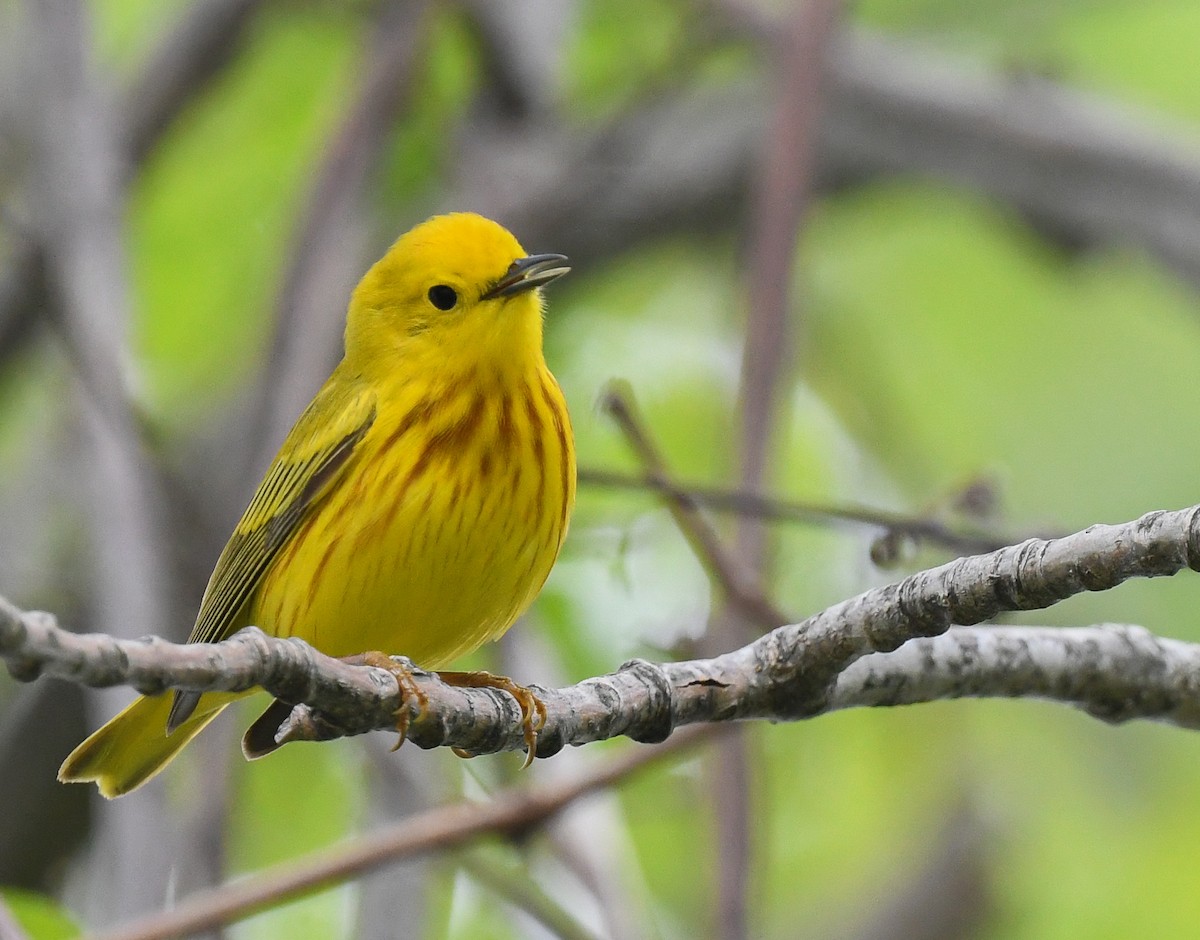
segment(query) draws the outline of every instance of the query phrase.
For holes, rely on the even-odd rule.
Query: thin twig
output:
[[[121,113],[126,161],[130,177],[139,169],[177,118],[234,60],[253,17],[264,4],[264,0],[194,0],[162,35],[154,50],[127,88]]]
[[[524,912],[561,940],[600,940],[599,935],[583,924],[572,913],[541,889],[531,877],[527,867],[517,868],[498,859],[477,854],[465,854],[456,859],[458,866],[470,875],[473,880],[516,908]]]
[[[851,598],[797,623],[780,627],[742,648],[708,659],[657,665],[636,659],[614,673],[561,689],[536,688],[548,716],[537,740],[537,756],[548,757],[564,747],[623,735],[645,742],[661,741],[684,724],[757,718],[797,720],[857,704],[893,703],[886,677],[901,676],[899,694],[915,685],[909,676],[918,665],[949,690],[960,675],[975,674],[980,685],[966,694],[1043,695],[1077,705],[1110,720],[1151,718],[1189,727],[1200,727],[1200,646],[1159,638],[1134,627],[1048,632],[1043,628],[949,629],[952,624],[974,625],[1008,611],[1043,609],[1081,592],[1108,590],[1131,578],[1168,576],[1200,565],[1200,505],[1183,510],[1155,512],[1121,525],[1097,525],[1055,541],[1032,540],[991,554],[962,558]],[[323,655],[296,638],[277,639],[250,627],[219,644],[170,644],[160,640],[121,641],[102,634],[80,635],[61,630],[49,614],[25,613],[0,598],[0,654],[15,677],[26,682],[44,673],[92,686],[127,684],[152,694],[167,688],[238,691],[261,687],[285,702],[298,702],[278,734],[277,741],[316,740],[395,727],[398,711],[409,713],[408,739],[421,747],[454,746],[476,754],[525,749],[525,732],[520,707],[510,695],[491,689],[456,689],[417,669],[412,679],[421,696],[402,696],[390,671],[353,666]],[[940,637],[934,648],[950,658],[905,665],[908,649],[880,658],[921,637]],[[884,670],[851,695],[842,685],[850,668]],[[1017,655],[1028,664],[1028,677],[1013,666]],[[959,660],[973,656],[977,665],[967,670]],[[982,638],[1001,638],[1004,644],[988,646]]]
[[[790,619],[773,605],[766,596],[758,579],[737,557],[726,550],[720,538],[688,493],[671,482],[662,457],[637,413],[633,400],[626,390],[614,384],[609,386],[602,398],[603,407],[619,426],[644,468],[647,475],[667,498],[668,506],[676,523],[698,557],[727,596],[747,617],[766,628],[780,625]]]
[[[82,0],[40,0],[29,5],[32,71],[37,97],[36,225],[45,251],[47,278],[62,334],[77,373],[70,405],[78,415],[83,446],[78,448],[81,506],[92,543],[90,582],[95,617],[107,633],[130,636],[147,633],[171,623],[170,548],[163,523],[155,467],[143,445],[136,415],[130,406],[137,384],[129,345],[129,300],[123,227],[125,194],[121,179],[121,157],[111,102],[105,92],[106,76],[96,60],[88,9]],[[99,857],[137,859],[165,879],[178,827],[163,829],[162,805],[150,802],[138,813],[118,807],[106,816],[92,847]],[[101,902],[121,915],[153,904],[161,896],[162,884],[123,863],[98,870],[107,882]]]
[[[841,0],[807,0],[797,6],[780,31],[773,58],[773,90],[760,168],[751,203],[748,258],[744,286],[746,312],[739,395],[738,487],[756,493],[764,487],[787,369],[792,357],[799,313],[791,291],[793,261],[811,197],[818,121],[822,108],[827,51],[840,16]],[[716,835],[717,880],[714,917],[717,933],[732,940],[749,936],[749,881],[753,828],[749,740],[730,738],[715,761],[710,762]],[[736,554],[760,586],[768,583],[767,530],[759,519],[738,515],[733,529]],[[713,653],[728,648],[748,633],[742,619],[721,611],[711,619],[703,647]]]
[[[786,366],[792,354],[798,314],[791,289],[793,261],[811,197],[817,125],[822,110],[827,51],[840,18],[841,0],[805,0],[779,31],[775,57],[776,76],[760,174],[753,199],[748,264],[745,281],[747,312],[741,371],[740,407],[739,486],[755,492],[764,485],[773,429]],[[761,527],[743,519],[736,529],[739,551],[754,571],[762,572],[765,546]]]
[[[766,521],[871,528],[909,539],[916,543],[926,542],[959,554],[975,554],[994,551],[1028,537],[1053,538],[1063,533],[1038,532],[1019,537],[990,533],[981,529],[953,527],[931,516],[909,515],[866,506],[795,501],[757,494],[742,489],[684,483],[649,474],[638,475],[591,467],[581,467],[578,472],[579,482],[585,485],[628,490],[646,490],[671,496],[711,510],[749,516]]]
[[[171,910],[113,930],[91,935],[90,940],[166,940],[225,924],[288,899],[329,887],[386,863],[431,852],[452,849],[489,834],[521,834],[543,824],[577,800],[626,780],[634,773],[713,737],[713,727],[696,729],[653,748],[632,749],[597,764],[560,783],[540,787],[514,788],[501,792],[485,804],[463,803],[434,809],[406,819],[386,829],[359,837],[349,844],[325,850],[187,898]]]
[[[203,0],[188,7],[177,22],[164,33],[155,52],[129,85],[119,113],[114,116],[114,125],[123,129],[116,169],[123,186],[129,184],[184,109],[230,64],[239,42],[262,0]],[[24,239],[0,264],[0,363],[23,348],[46,301],[45,245],[37,239]]]
[[[364,66],[357,94],[340,126],[332,134],[295,231],[275,307],[272,339],[254,413],[252,439],[262,442],[256,461],[266,460],[337,358],[343,321],[330,313],[343,309],[368,252],[366,226],[359,211],[364,192],[390,138],[391,131],[415,88],[431,3],[427,0],[383,3],[366,45]]]

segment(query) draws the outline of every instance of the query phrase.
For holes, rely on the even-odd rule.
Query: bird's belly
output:
[[[412,479],[409,473],[359,474],[353,486],[340,487],[307,519],[267,574],[251,613],[254,622],[273,635],[301,637],[329,655],[346,656],[372,649],[405,656],[433,669],[501,634],[532,602],[554,562],[561,539],[560,508],[541,486],[536,494],[523,487],[518,476],[498,472],[488,481],[473,479],[446,465]]]

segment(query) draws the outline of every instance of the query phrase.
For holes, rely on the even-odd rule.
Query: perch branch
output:
[[[1081,592],[1107,590],[1130,578],[1173,575],[1200,562],[1200,505],[1183,510],[1154,512],[1122,525],[1097,525],[1055,541],[1031,540],[993,553],[963,558],[872,590],[715,658],[657,665],[635,660],[613,673],[558,690],[536,689],[547,706],[547,722],[538,739],[537,756],[548,757],[564,747],[624,735],[639,741],[660,741],[685,724],[742,719],[796,720],[855,705],[878,705],[966,695],[1041,696],[1076,705],[1105,720],[1155,719],[1190,728],[1200,727],[1200,646],[1155,637],[1134,628],[1091,628],[1085,631],[1016,627],[947,631],[951,624],[974,625],[1007,611],[1042,609]],[[416,684],[428,699],[424,709],[400,696],[395,681],[385,670],[351,666],[325,656],[297,639],[275,639],[252,627],[219,644],[174,645],[155,638],[133,641],[65,632],[48,614],[26,613],[0,600],[0,653],[14,677],[28,681],[43,673],[94,686],[129,684],[148,694],[174,688],[237,691],[260,686],[284,702],[300,702],[278,731],[278,741],[316,740],[394,727],[401,708],[410,714],[408,738],[421,747],[453,746],[475,754],[524,748],[520,708],[509,695],[493,690],[445,687],[433,674],[417,674]],[[937,637],[894,654],[907,640]]]

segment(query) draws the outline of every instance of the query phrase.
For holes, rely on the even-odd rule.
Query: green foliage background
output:
[[[1005,527],[1067,529],[1198,502],[1200,305],[1193,291],[1131,248],[1077,255],[1047,241],[1004,206],[920,179],[878,180],[818,199],[797,258],[798,348],[772,480],[781,495],[919,510],[979,473],[1000,481]],[[755,730],[755,936],[818,936],[853,919],[909,876],[964,798],[979,806],[990,831],[997,898],[983,938],[1191,936],[1200,920],[1200,737],[1148,724],[1113,729],[1059,707],[1034,703],[964,702],[851,714]],[[263,351],[290,234],[324,140],[344,108],[362,33],[361,11],[346,3],[281,3],[267,10],[238,64],[179,122],[136,187],[129,221],[138,356],[150,410],[169,433],[216,420],[243,389]],[[632,467],[619,437],[592,405],[602,384],[615,376],[629,380],[679,476],[700,482],[728,480],[742,313],[735,239],[706,236],[651,245],[553,288],[547,354],[573,406],[582,464]],[[869,0],[854,7],[853,20],[997,68],[1043,72],[1177,122],[1200,123],[1200,7],[1191,0],[1072,0],[1000,3],[953,0]],[[584,489],[566,552],[526,629],[549,641],[562,680],[608,671],[633,655],[657,656],[702,628],[710,594],[701,569],[653,498]],[[656,937],[695,936],[711,903],[712,833],[695,812],[709,803],[697,760],[638,779],[613,796],[632,904]],[[232,869],[246,871],[337,840],[364,825],[361,756],[346,744],[286,750],[241,772],[230,828]],[[575,114],[590,121],[664,82],[730,80],[753,66],[747,57],[723,51],[677,75],[686,8],[668,0],[584,2],[565,82]],[[453,146],[449,134],[478,80],[471,38],[451,11],[440,16],[416,105],[397,130],[381,189],[398,233],[428,213]],[[866,536],[788,527],[775,532],[778,598],[800,615],[894,576],[869,566]],[[1070,601],[1030,623],[1136,622],[1167,635],[1199,641],[1197,580],[1186,576]],[[150,0],[101,0],[94,7],[104,61],[127,75],[179,4]],[[234,937],[347,937],[352,886],[236,927]],[[484,913],[487,896],[465,889],[450,863],[439,862],[429,935],[521,937]],[[0,414],[0,436],[13,451],[46,376],[34,369]],[[464,772],[485,789],[509,773],[508,766],[449,766],[447,779]]]

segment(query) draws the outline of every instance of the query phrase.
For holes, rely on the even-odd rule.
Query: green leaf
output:
[[[19,926],[28,936],[28,940],[70,940],[80,935],[80,929],[64,911],[52,900],[42,895],[23,889],[4,887],[0,889],[0,896]]]

